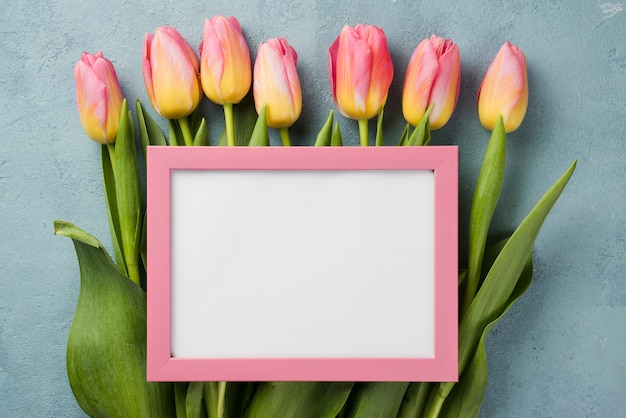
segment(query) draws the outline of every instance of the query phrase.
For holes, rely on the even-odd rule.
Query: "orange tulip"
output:
[[[148,96],[155,110],[162,116],[169,119],[180,119],[190,114],[197,106],[201,97],[201,91],[199,79],[199,65],[198,60],[193,50],[186,40],[172,27],[158,27],[154,34],[146,34],[143,53],[143,74]]]
[[[528,103],[528,85],[526,59],[522,50],[507,41],[502,47],[488,69],[478,93],[478,113],[482,126],[493,131],[499,115],[502,116],[506,133],[513,131],[519,127],[524,117]]]
[[[111,144],[115,142],[119,124],[123,100],[123,96],[115,70],[111,62],[103,56],[100,51],[95,54],[83,53],[81,59],[75,66],[76,92],[78,110],[82,126],[89,137],[95,141],[104,144]]]
[[[429,116],[430,129],[438,129],[445,125],[452,114],[458,99],[460,83],[460,56],[458,46],[450,39],[444,39],[433,35],[428,39],[423,40],[414,51],[410,60],[403,88],[402,103],[404,117],[411,125],[416,126],[420,121],[428,108],[432,105]]]
[[[203,41],[200,45],[201,77],[202,88],[207,97],[213,102],[221,105],[229,103],[239,103],[249,91],[251,83],[251,64],[248,46],[243,36],[239,23],[235,17],[229,17],[216,16],[205,20]]]
[[[354,27],[345,26],[339,36],[333,43],[329,49],[329,68],[331,88],[334,101],[340,112],[345,116],[352,119],[369,119],[376,116],[386,101],[393,76],[393,67],[384,32],[379,27],[368,25],[358,25]]]
[[[297,55],[295,51],[287,42],[285,38],[274,38],[260,44],[254,66],[254,74],[253,91],[255,106],[257,113],[261,112],[263,105],[266,105],[266,118],[268,127],[277,128],[283,128],[291,126],[299,118],[302,108],[302,97],[300,84],[296,69]]]

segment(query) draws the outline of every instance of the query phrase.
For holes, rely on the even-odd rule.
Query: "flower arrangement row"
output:
[[[302,92],[297,70],[297,53],[285,38],[273,38],[259,45],[253,66],[248,47],[237,18],[216,16],[205,21],[203,39],[199,46],[199,59],[190,44],[172,27],[160,27],[145,36],[143,51],[143,73],[147,94],[154,108],[162,117],[177,121],[185,144],[192,145],[194,140],[187,118],[198,106],[203,95],[224,108],[227,145],[235,145],[233,106],[241,102],[252,87],[256,112],[264,112],[266,126],[279,130],[283,145],[291,145],[288,130],[298,119],[302,110]],[[368,119],[382,115],[394,73],[394,68],[383,29],[370,25],[345,26],[328,50],[328,63],[331,91],[337,109],[346,117],[358,121],[361,145],[368,145]],[[402,111],[407,124],[405,140],[416,146],[427,142],[427,132],[444,126],[450,118],[458,101],[461,73],[459,46],[451,40],[432,35],[417,45],[409,61],[402,93]],[[506,41],[490,66],[478,92],[478,113],[482,125],[489,130],[494,130],[498,116],[502,116],[506,133],[518,128],[525,114],[528,102],[528,86],[525,55],[518,47]],[[78,109],[84,129],[92,139],[105,144],[115,141],[122,105],[123,95],[112,64],[99,52],[95,54],[84,53],[75,68]],[[408,125],[415,128],[413,137],[408,136]]]

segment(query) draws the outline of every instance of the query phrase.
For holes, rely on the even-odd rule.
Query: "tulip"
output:
[[[377,115],[386,102],[388,92],[393,76],[393,67],[384,32],[379,27],[368,25],[358,25],[354,27],[346,26],[328,50],[330,81],[333,98],[337,107],[342,114],[349,118],[359,120],[362,145],[367,145],[367,120]]]
[[[266,126],[279,129],[284,145],[290,145],[287,129],[299,118],[302,108],[302,97],[300,84],[296,69],[297,55],[295,51],[287,42],[285,38],[274,38],[260,44],[254,66],[254,74],[253,91],[255,106],[257,113],[261,113],[262,107],[266,106]]]
[[[248,46],[241,31],[240,25],[236,18],[216,16],[205,20],[203,41],[200,45],[201,77],[202,87],[207,97],[213,102],[221,105],[229,103],[239,103],[248,92],[251,84],[251,64]]]
[[[123,100],[123,96],[115,70],[111,62],[103,56],[100,51],[95,54],[83,53],[80,61],[76,62],[75,69],[76,89],[78,110],[82,126],[89,137],[95,141],[104,144],[114,144],[117,135]]]
[[[504,124],[505,132],[512,132],[519,127],[524,117],[528,103],[528,85],[526,61],[524,54],[521,49],[507,41],[502,47],[488,69],[478,93],[478,113],[482,126],[492,131],[496,125],[499,116],[501,116]]]
[[[402,104],[404,117],[411,125],[416,126],[430,107],[428,119],[430,129],[438,129],[445,125],[452,114],[458,99],[460,83],[460,56],[458,46],[450,39],[443,39],[433,34],[429,39],[423,40],[414,51],[409,63],[403,89]]]
[[[248,93],[251,83],[251,64],[248,46],[243,36],[240,25],[236,18],[216,16],[205,20],[203,41],[200,45],[201,84],[205,94],[210,100],[224,107],[227,137],[229,145],[234,145],[233,104],[239,103]]]
[[[143,56],[143,74],[148,96],[155,110],[162,116],[169,119],[181,119],[192,113],[199,103],[201,96],[201,91],[199,77],[199,65],[198,60],[192,48],[174,27],[158,27],[154,34],[148,33],[145,37]]]

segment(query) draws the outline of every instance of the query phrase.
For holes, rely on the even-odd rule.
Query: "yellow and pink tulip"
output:
[[[512,132],[519,127],[525,115],[528,104],[528,84],[526,60],[522,50],[507,41],[501,48],[495,58],[490,65],[479,89],[477,104],[480,122],[485,129],[493,130],[496,125],[499,116],[502,116],[505,132]]]
[[[260,44],[254,66],[253,79],[253,91],[255,107],[259,114],[265,105],[267,127],[279,129],[284,144],[289,145],[287,130],[300,116],[302,109],[302,94],[298,75],[296,70],[297,54],[284,38],[279,39],[274,38]]]
[[[428,119],[430,129],[437,129],[443,127],[451,117],[458,99],[460,83],[460,55],[458,46],[450,39],[445,39],[433,35],[420,43],[411,56],[403,88],[402,99],[403,116],[410,125],[417,126],[430,107]]]
[[[180,119],[187,116],[195,110],[201,98],[201,90],[199,78],[199,63],[195,53],[190,45],[174,27],[158,27],[154,34],[148,33],[145,37],[143,55],[143,74],[148,96],[155,110],[162,116],[169,119]]]
[[[81,123],[88,136],[95,141],[104,144],[114,144],[117,135],[123,101],[123,94],[112,63],[103,56],[101,52],[96,52],[95,54],[83,53],[81,59],[75,64],[76,94],[78,111]]]
[[[336,106],[343,115],[351,119],[359,120],[362,145],[367,145],[367,120],[377,115],[385,104],[393,76],[394,70],[387,44],[387,39],[382,29],[371,25],[356,25],[355,27],[345,26],[340,34],[330,47],[328,52],[330,80],[332,95]]]

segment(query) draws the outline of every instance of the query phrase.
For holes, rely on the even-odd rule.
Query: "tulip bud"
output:
[[[179,119],[188,115],[197,107],[201,97],[201,92],[199,78],[199,65],[198,60],[192,48],[174,27],[158,27],[154,34],[146,33],[143,55],[143,74],[148,96],[155,110],[162,116],[169,119]]]
[[[460,83],[460,56],[458,46],[450,39],[444,39],[433,35],[428,39],[423,40],[414,51],[409,63],[403,89],[402,104],[404,117],[411,125],[416,126],[421,120],[428,108],[432,105],[429,115],[429,121],[430,129],[438,129],[445,125],[452,114],[458,99]]]
[[[478,113],[482,126],[490,130],[494,129],[499,115],[502,116],[506,133],[513,131],[519,127],[524,117],[528,103],[528,85],[526,59],[522,50],[507,41],[501,48],[498,54],[490,65],[478,93]]]
[[[300,84],[296,69],[297,55],[295,51],[287,42],[285,38],[278,39],[274,38],[260,44],[254,66],[254,75],[253,92],[256,111],[260,113],[265,103],[267,126],[273,128],[282,128],[291,126],[299,118],[302,107],[302,97]]]
[[[75,66],[76,89],[78,110],[82,126],[89,137],[95,141],[104,144],[111,144],[115,142],[119,124],[123,100],[123,96],[115,70],[111,62],[103,56],[100,51],[95,54],[83,53],[81,59]]]
[[[207,97],[216,104],[239,103],[249,91],[251,83],[251,64],[248,46],[243,36],[239,23],[235,17],[229,17],[216,16],[205,20],[203,41],[200,45],[201,79],[202,87]]]
[[[393,76],[393,66],[387,44],[386,36],[379,27],[367,25],[359,25],[355,27],[345,26],[339,36],[333,43],[329,49],[329,68],[331,88],[334,101],[340,112],[345,116],[352,119],[369,119],[375,116],[385,104]]]

